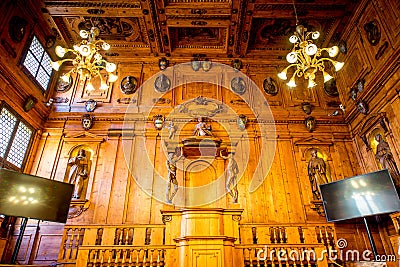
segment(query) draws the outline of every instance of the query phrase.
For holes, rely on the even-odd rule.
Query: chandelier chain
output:
[[[298,19],[297,10],[296,9],[294,0],[292,0],[292,2],[295,14],[296,22],[296,26],[299,24]]]

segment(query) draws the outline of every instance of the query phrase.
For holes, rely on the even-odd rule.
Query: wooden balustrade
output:
[[[327,251],[324,245],[288,245],[284,244],[280,245],[272,245],[239,245],[235,247],[237,252],[242,254],[243,264],[244,267],[284,267],[288,266],[299,267],[303,267],[328,266]]]
[[[322,244],[326,246],[334,247],[335,245],[336,236],[333,224],[294,224],[289,225],[251,224],[241,224],[239,228],[240,234],[240,244]]]
[[[73,264],[77,266],[102,267],[115,267],[174,266],[179,253],[175,244],[165,244],[165,225],[103,225],[99,226],[93,225],[65,226],[59,258],[59,263]],[[281,267],[285,266],[304,267],[323,266],[327,266],[327,259],[317,259],[327,251],[335,248],[336,235],[332,224],[300,224],[292,225],[252,224],[240,224],[239,229],[240,237],[234,250],[237,266],[252,267]]]
[[[175,246],[128,246],[130,247],[122,246],[81,246],[79,260],[76,266],[101,267],[151,267],[157,267],[166,266],[166,255],[175,256]]]
[[[117,255],[116,248],[129,246],[129,248],[119,248],[126,253],[125,257],[130,257],[138,251],[145,251],[144,255],[150,255],[148,259],[153,259],[155,251],[160,251],[165,252],[165,249],[157,249],[165,244],[165,236],[164,238],[165,229],[165,225],[105,225],[99,226],[93,225],[76,225],[72,226],[65,226],[58,261],[66,263],[74,263],[78,261],[78,252],[84,248],[86,250],[91,246],[95,248],[99,248],[95,253],[93,248],[90,252],[91,260],[95,254],[97,258],[96,264],[97,264],[102,257],[104,265],[109,259],[124,258]],[[112,249],[104,249],[103,246],[112,246]],[[140,253],[135,256],[143,260],[143,257],[139,257]],[[136,259],[132,262],[136,263],[141,262]],[[162,254],[157,254],[157,259]],[[135,249],[143,245],[143,248]],[[149,267],[154,265],[145,265]],[[95,266],[101,266],[99,265],[92,265]],[[149,250],[151,246],[152,250]],[[153,262],[153,260],[148,261]]]

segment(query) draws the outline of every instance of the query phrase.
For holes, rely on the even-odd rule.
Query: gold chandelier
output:
[[[64,48],[60,46],[56,47],[55,51],[58,57],[62,58],[69,52],[73,53],[76,57],[73,59],[65,59],[53,62],[51,62],[52,68],[58,71],[63,62],[72,61],[73,67],[70,71],[62,75],[61,79],[66,82],[69,82],[71,73],[78,73],[82,85],[86,80],[86,91],[92,91],[95,89],[92,83],[92,78],[99,77],[101,82],[100,89],[102,91],[106,91],[109,87],[100,72],[101,70],[106,69],[109,84],[114,82],[119,78],[114,73],[116,69],[116,65],[105,60],[100,53],[101,50],[110,50],[110,45],[101,39],[97,39],[100,33],[99,27],[92,27],[90,31],[82,30],[79,32],[82,39],[81,43],[73,46],[73,49]]]
[[[286,67],[283,71],[278,74],[279,79],[287,80],[287,73],[290,68],[295,67],[295,70],[291,78],[287,84],[290,87],[296,87],[295,76],[299,77],[304,76],[305,79],[308,79],[308,87],[310,88],[316,86],[315,78],[315,74],[318,70],[322,72],[324,78],[324,82],[326,82],[333,78],[325,69],[325,62],[331,62],[337,72],[343,67],[344,63],[330,59],[334,57],[339,53],[339,48],[335,46],[328,48],[318,48],[309,37],[315,40],[319,38],[320,35],[318,31],[311,32],[307,32],[307,29],[302,25],[296,25],[296,32],[289,39],[290,42],[294,44],[294,46],[291,52],[287,54],[286,58],[290,65]],[[323,56],[323,51],[326,51],[330,58]]]
[[[343,67],[344,63],[333,60],[332,58],[336,57],[340,49],[336,46],[328,48],[318,48],[313,41],[319,38],[320,34],[318,31],[311,32],[307,32],[307,29],[302,25],[298,25],[297,13],[293,0],[293,5],[296,17],[296,32],[289,39],[290,43],[294,44],[291,52],[287,54],[286,59],[291,64],[278,74],[279,79],[287,80],[287,73],[290,68],[294,67],[295,69],[293,74],[287,85],[290,87],[296,87],[295,76],[299,77],[304,76],[305,79],[308,79],[308,87],[310,88],[316,86],[315,75],[317,71],[321,71],[324,78],[324,83],[334,78],[325,70],[325,63],[330,62],[334,67],[337,72]],[[324,57],[323,54],[328,54],[330,57]]]

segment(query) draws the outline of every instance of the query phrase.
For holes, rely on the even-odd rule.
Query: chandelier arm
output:
[[[285,71],[289,70],[291,67],[296,66],[299,64],[297,63],[293,63],[295,64],[291,64],[285,68],[282,72]]]
[[[74,59],[66,58],[68,59],[64,59],[60,61],[60,66],[64,63],[68,61],[74,61]]]

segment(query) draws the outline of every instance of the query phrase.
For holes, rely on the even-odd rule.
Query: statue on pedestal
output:
[[[375,140],[379,143],[377,144],[375,157],[379,162],[383,170],[384,169],[388,169],[393,179],[393,181],[396,187],[400,187],[400,173],[398,169],[392,153],[388,144],[383,138],[380,133],[375,136]]]
[[[311,152],[311,158],[308,165],[308,172],[309,178],[311,185],[314,199],[317,200],[321,200],[321,194],[320,190],[319,185],[323,184],[328,183],[328,180],[326,176],[326,164],[323,158],[318,157],[316,149],[312,149]]]
[[[72,198],[75,199],[79,199],[82,197],[81,195],[84,185],[84,180],[87,179],[88,175],[88,161],[86,156],[86,152],[83,148],[78,151],[78,155],[69,159],[68,163],[71,167],[69,171],[69,177],[68,182],[75,185],[74,190]]]
[[[222,151],[220,151],[220,156],[224,159],[228,160],[228,164],[226,170],[225,168],[226,184],[226,188],[227,192],[231,195],[232,198],[234,203],[238,203],[238,194],[237,185],[235,180],[236,180],[237,175],[239,172],[238,164],[234,158],[234,153],[230,152],[227,157],[223,155]]]

